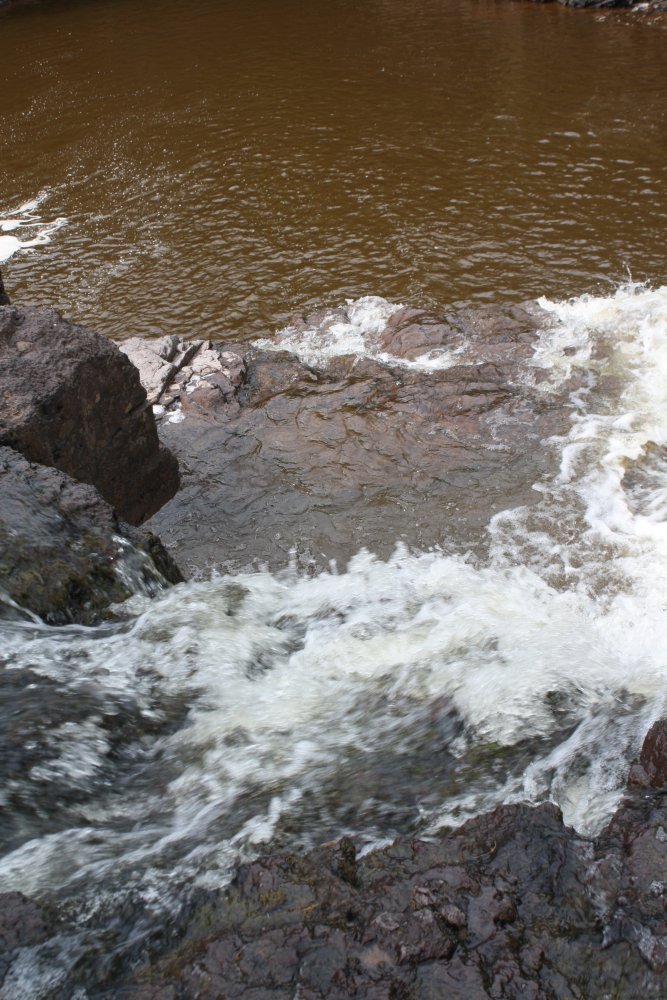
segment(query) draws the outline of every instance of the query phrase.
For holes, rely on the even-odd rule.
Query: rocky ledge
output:
[[[553,804],[504,806],[430,840],[399,838],[391,846],[357,857],[354,843],[347,838],[303,855],[281,853],[243,866],[229,889],[196,895],[181,911],[166,918],[160,939],[143,945],[130,961],[101,963],[95,975],[80,975],[55,989],[53,1000],[78,995],[144,1000],[295,1000],[485,1000],[491,998],[546,1000],[629,1000],[633,997],[662,1000],[667,972],[667,923],[665,902],[667,861],[667,721],[654,724],[647,737],[627,795],[604,832],[589,841],[564,825],[559,810]],[[56,934],[68,935],[67,921],[14,892],[1,898],[0,941],[4,940],[8,967],[22,948],[34,948]],[[114,940],[107,940],[108,954],[113,956]]]
[[[350,355],[309,362],[281,349],[279,340],[269,346],[187,341],[171,336],[158,341],[127,340],[120,347],[136,365],[158,416],[160,438],[179,459],[182,488],[149,522],[188,573],[206,572],[211,566],[232,572],[261,564],[283,569],[294,550],[302,567],[323,568],[334,558],[342,565],[364,546],[385,558],[399,541],[423,549],[436,544],[475,547],[494,511],[534,501],[533,484],[550,468],[551,454],[542,441],[552,435],[567,432],[575,370],[558,385],[532,360],[540,332],[551,318],[531,303],[438,314],[405,308],[394,313],[377,337],[371,357]],[[349,322],[346,309],[294,319],[294,331],[315,330],[316,340],[325,339],[334,324]],[[446,355],[449,360],[434,368],[416,362],[422,357]]]

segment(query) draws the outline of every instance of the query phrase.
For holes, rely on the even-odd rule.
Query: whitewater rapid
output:
[[[569,823],[588,835],[600,829],[621,796],[628,765],[652,721],[666,712],[667,681],[667,289],[628,285],[607,296],[586,296],[566,302],[539,301],[551,320],[538,339],[525,376],[540,370],[545,399],[577,369],[584,375],[572,396],[569,434],[543,443],[556,456],[556,475],[535,484],[536,504],[500,513],[488,523],[489,557],[398,549],[386,563],[362,551],[346,566],[305,578],[294,567],[183,584],[152,598],[138,594],[123,607],[124,622],[99,628],[48,628],[28,619],[3,625],[6,670],[29,670],[77,698],[94,689],[96,703],[85,718],[52,728],[44,721],[42,760],[3,791],[5,807],[51,788],[47,816],[0,860],[0,887],[38,896],[58,891],[99,905],[103,895],[134,891],[163,899],[183,885],[223,885],[239,858],[280,846],[306,846],[349,832],[369,847],[405,829],[428,834],[502,802],[555,800]],[[372,339],[395,307],[371,298],[353,304],[347,328],[328,329],[322,345],[309,330],[303,343],[288,331],[280,342],[314,364],[350,350],[372,354]],[[159,733],[139,735],[120,773],[110,766],[109,718],[129,707]]]

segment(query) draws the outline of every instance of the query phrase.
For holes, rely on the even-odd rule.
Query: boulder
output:
[[[38,615],[48,623],[92,622],[107,614],[109,604],[127,599],[134,587],[153,588],[182,580],[181,573],[156,537],[120,522],[115,512],[92,486],[75,481],[60,471],[31,463],[12,449],[3,446],[0,450],[0,598],[5,595],[0,607],[7,614],[15,613],[11,602]]]
[[[31,461],[56,468],[79,480],[94,485],[105,499],[130,523],[139,524],[158,510],[178,489],[179,479],[176,459],[159,442],[154,419],[136,369],[111,341],[63,319],[54,310],[0,306],[0,444],[15,448]]]

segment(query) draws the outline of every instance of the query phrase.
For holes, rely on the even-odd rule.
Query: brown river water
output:
[[[15,299],[53,305],[111,337],[177,333],[249,337],[279,327],[294,310],[336,305],[365,294],[431,307],[605,291],[628,275],[661,283],[667,276],[667,16],[573,11],[561,7],[477,0],[338,0],[334,2],[202,0],[188,6],[174,0],[54,0],[10,7],[0,17],[0,218],[41,194],[40,218],[69,220],[47,248],[15,255],[5,266],[5,280]]]
[[[667,14],[572,11],[561,6],[475,0],[47,0],[13,4],[0,11],[0,264],[12,300],[49,305],[113,338],[181,334],[224,338],[251,359],[240,397],[198,414],[196,393],[160,415],[162,436],[178,455],[184,488],[152,521],[185,569],[207,568],[198,578],[155,595],[137,593],[101,625],[51,627],[17,611],[2,622],[0,664],[0,888],[60,908],[45,941],[0,959],[2,1000],[109,1000],[133,964],[157,953],[199,894],[223,890],[242,859],[283,849],[303,850],[347,834],[368,850],[402,833],[433,836],[501,803],[555,801],[583,835],[598,833],[616,807],[646,731],[667,706]],[[272,339],[294,312],[321,312]],[[543,295],[541,310],[513,305]]]

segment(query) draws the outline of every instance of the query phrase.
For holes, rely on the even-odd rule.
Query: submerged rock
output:
[[[379,357],[335,356],[315,365],[285,351],[214,344],[203,353],[213,369],[197,377],[198,354],[181,369],[175,386],[159,400],[166,408],[159,425],[161,438],[177,454],[182,473],[182,490],[150,522],[183,566],[195,571],[214,565],[232,570],[260,563],[284,567],[295,545],[304,564],[322,567],[333,557],[343,563],[364,546],[382,556],[389,555],[398,541],[424,548],[434,544],[473,546],[494,512],[534,500],[532,485],[548,467],[550,455],[541,442],[568,427],[568,386],[553,388],[531,360],[538,332],[550,319],[535,306],[476,310],[435,316],[406,308],[393,315],[373,347]],[[302,327],[324,331],[337,316],[304,318]],[[425,354],[437,358],[434,365],[414,362]]]
[[[63,319],[54,310],[0,306],[0,445],[8,445],[25,455],[29,460],[58,469],[79,480],[94,485],[125,520],[138,525],[157,510],[177,491],[179,481],[177,461],[159,442],[153,416],[135,368],[111,341]]]
[[[0,508],[0,587],[11,600],[53,624],[94,621],[114,602],[125,600],[138,583],[146,587],[178,582],[182,579],[180,572],[157,538],[119,521],[114,510],[92,486],[76,482],[60,471],[30,463],[13,449],[2,447],[0,451],[0,486],[2,497]]]

